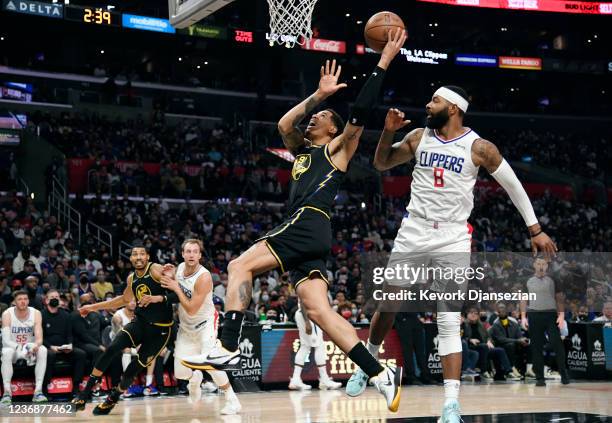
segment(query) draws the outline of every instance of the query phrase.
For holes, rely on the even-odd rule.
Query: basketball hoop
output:
[[[311,23],[313,10],[317,0],[267,0],[269,5],[270,19],[270,27],[269,42],[272,47],[276,43],[280,45],[284,43],[287,48],[291,48],[296,44],[302,45],[312,38],[312,32]]]

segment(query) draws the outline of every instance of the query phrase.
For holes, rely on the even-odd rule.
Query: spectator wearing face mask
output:
[[[79,391],[79,385],[83,377],[86,357],[85,351],[73,346],[73,339],[72,322],[69,313],[60,307],[60,295],[58,291],[54,289],[50,289],[46,295],[46,306],[42,312],[43,332],[43,343],[48,350],[47,361],[47,370],[45,379],[48,384],[53,374],[55,367],[56,361],[60,361],[70,362],[72,366],[73,388],[73,394],[76,395]]]
[[[106,275],[104,269],[99,269],[96,274],[96,281],[91,285],[91,289],[97,301],[103,301],[105,297],[108,293],[114,294],[114,287],[111,283],[106,280]]]
[[[81,271],[79,275],[79,279],[77,289],[78,287],[78,295],[79,297],[83,295],[84,294],[92,292],[91,285],[89,281],[88,272],[86,271]]]
[[[53,249],[49,249],[47,253],[47,259],[41,263],[40,267],[41,269],[41,273],[45,276],[51,274],[54,270],[55,266],[58,261],[58,254],[57,250]]]

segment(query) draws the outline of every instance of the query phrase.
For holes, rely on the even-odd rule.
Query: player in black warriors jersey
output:
[[[379,94],[386,69],[399,51],[406,38],[405,31],[399,29],[389,33],[389,39],[382,53],[378,64],[361,90],[352,108],[349,123],[344,125],[339,115],[331,109],[322,110],[312,116],[304,134],[298,128],[299,123],[325,99],[347,85],[337,83],[342,69],[333,61],[322,66],[318,90],[280,119],[278,127],[285,144],[295,157],[292,173],[289,203],[289,216],[286,221],[259,240],[238,258],[229,263],[229,281],[227,289],[226,310],[223,332],[215,348],[206,356],[185,357],[182,362],[185,366],[196,369],[212,366],[220,369],[238,366],[240,358],[238,345],[244,312],[251,302],[252,280],[255,275],[280,267],[282,271],[290,271],[298,295],[309,319],[313,321],[357,364],[371,377],[374,384],[385,397],[390,411],[396,411],[399,406],[401,370],[385,369],[375,360],[360,341],[354,328],[330,307],[327,297],[326,259],[331,247],[331,230],[330,215],[333,201],[357,147],[365,121]]]
[[[149,255],[144,246],[134,246],[131,252],[130,259],[135,271],[128,276],[126,289],[121,296],[100,303],[83,306],[79,310],[80,314],[84,316],[93,311],[122,308],[135,298],[137,302],[137,307],[135,311],[135,319],[124,327],[117,335],[111,344],[96,362],[90,376],[86,386],[73,401],[78,410],[83,410],[89,398],[93,386],[99,382],[101,377],[116,356],[120,355],[125,348],[135,348],[140,345],[138,352],[138,359],[131,362],[126,369],[118,386],[113,389],[104,402],[94,408],[93,415],[107,415],[116,404],[122,392],[127,389],[136,375],[148,367],[166,345],[171,336],[173,328],[173,314],[172,303],[178,302],[177,295],[161,287],[160,280],[164,269],[160,264],[149,263]]]

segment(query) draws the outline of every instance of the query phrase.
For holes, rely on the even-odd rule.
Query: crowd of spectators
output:
[[[87,192],[139,195],[162,195],[175,197],[212,198],[238,196],[268,200],[283,198],[286,189],[268,168],[289,168],[289,164],[265,151],[265,147],[282,147],[275,125],[259,125],[246,132],[239,126],[218,125],[213,129],[205,129],[196,123],[184,121],[173,126],[163,124],[163,118],[155,114],[151,119],[139,118],[131,120],[111,119],[88,113],[63,113],[59,115],[36,115],[31,120],[39,126],[41,135],[59,147],[67,157],[86,158],[93,161],[89,170]],[[510,161],[524,161],[570,176],[580,176],[593,181],[605,182],[607,163],[606,139],[600,135],[586,136],[584,132],[561,132],[528,130],[504,131],[492,131],[488,137],[496,143],[504,156]],[[373,169],[372,160],[378,135],[369,131],[364,137],[354,163]],[[388,170],[388,175],[411,175],[412,164]],[[159,164],[158,170],[145,170],[145,163]],[[117,161],[129,162],[130,166],[118,166]]]

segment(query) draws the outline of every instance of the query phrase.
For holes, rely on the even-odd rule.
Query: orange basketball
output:
[[[386,43],[389,31],[398,27],[404,29],[406,28],[401,18],[395,13],[387,11],[381,11],[370,17],[365,26],[364,33],[365,40],[368,46],[379,53],[383,50]]]

